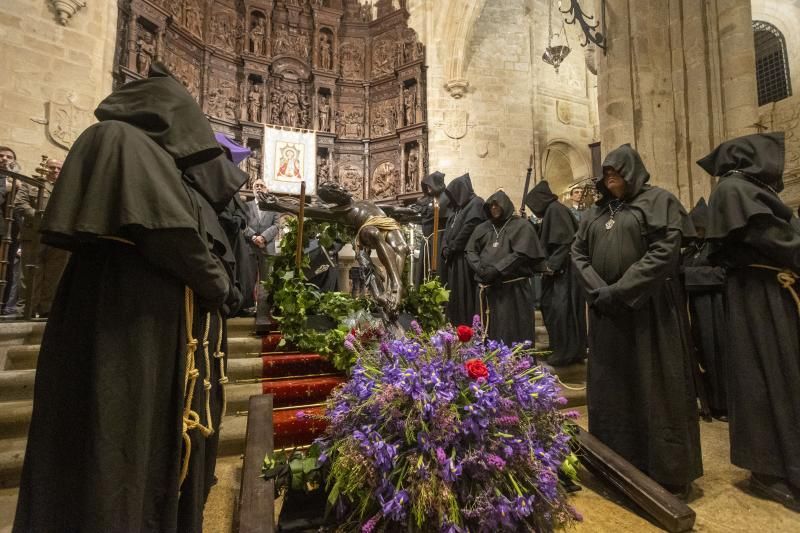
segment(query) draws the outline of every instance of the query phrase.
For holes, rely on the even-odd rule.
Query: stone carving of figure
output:
[[[322,96],[321,95],[318,107],[319,121],[319,127],[320,131],[326,132],[330,132],[330,114],[331,108],[328,97]]]
[[[223,117],[232,120],[236,120],[236,109],[237,103],[236,99],[232,96],[225,95]]]
[[[284,96],[283,106],[281,112],[281,123],[286,126],[299,127],[300,111],[300,100],[298,94],[294,91],[288,91]]]
[[[149,33],[145,33],[137,42],[137,50],[136,63],[138,73],[143,76],[147,76],[153,59],[155,55],[155,46],[152,35]]]
[[[322,34],[320,37],[320,46],[319,50],[320,56],[320,67],[324,70],[332,70],[332,46],[330,41],[326,35]]]
[[[330,179],[330,175],[328,159],[325,157],[318,157],[317,162],[317,172],[318,182],[322,183],[327,181]]]
[[[405,125],[407,126],[416,123],[415,117],[416,111],[416,86],[403,88],[403,97],[405,112]]]
[[[340,183],[348,192],[355,193],[359,196],[361,196],[362,180],[361,172],[356,168],[351,166],[343,169],[340,174]]]
[[[419,185],[419,160],[418,149],[415,147],[409,151],[406,173],[405,191],[415,191]]]
[[[345,125],[343,116],[342,112],[337,110],[334,115],[335,119],[335,133],[339,136],[344,136],[345,132]]]
[[[261,172],[261,157],[260,152],[258,148],[254,148],[250,156],[247,160],[247,172],[249,176],[249,187],[252,191],[252,183],[257,180],[262,179]]]
[[[365,4],[360,6],[359,14],[362,22],[370,22],[372,19],[372,8],[369,4]]]
[[[280,94],[277,87],[272,90],[270,102],[270,123],[277,125],[281,123],[282,100],[281,93]]]
[[[372,196],[378,198],[396,195],[396,183],[394,177],[394,166],[390,163],[387,162],[380,165],[376,170],[373,176],[372,189]]]
[[[249,34],[250,42],[250,51],[255,55],[264,55],[264,44],[266,32],[265,22],[263,16],[256,16]]]
[[[311,103],[306,89],[304,85],[300,94],[300,127],[309,127],[311,123],[311,114],[312,112]]]
[[[249,92],[247,109],[248,113],[248,119],[252,122],[261,122],[261,115],[262,103],[260,87],[257,83],[253,83]]]
[[[185,17],[185,24],[188,31],[196,36],[201,37],[202,31],[202,15],[201,8],[199,4],[199,0],[187,0],[184,13]]]

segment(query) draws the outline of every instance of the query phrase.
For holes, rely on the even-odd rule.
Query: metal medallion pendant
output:
[[[611,218],[605,223],[605,226],[606,230],[611,230],[613,227],[615,223],[615,219]]]
[[[499,247],[500,243],[497,241],[495,241],[492,246],[492,247],[496,248]]]

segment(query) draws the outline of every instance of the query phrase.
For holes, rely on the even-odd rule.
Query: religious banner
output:
[[[306,182],[306,194],[315,194],[317,185],[316,172],[316,136],[315,132],[282,129],[264,126],[263,178],[270,192],[276,193],[300,195],[301,183]]]

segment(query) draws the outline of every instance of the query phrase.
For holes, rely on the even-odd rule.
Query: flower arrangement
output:
[[[415,325],[403,339],[383,339],[376,348],[365,348],[356,336],[348,335],[344,343],[358,355],[350,381],[334,392],[327,405],[328,430],[315,444],[319,460],[328,472],[328,503],[336,510],[344,530],[371,531],[548,531],[581,518],[569,504],[558,482],[559,468],[575,459],[570,453],[568,425],[572,414],[558,411],[565,403],[555,378],[536,364],[526,343],[511,348],[495,341],[481,342],[478,318],[472,327],[445,328],[429,335]]]

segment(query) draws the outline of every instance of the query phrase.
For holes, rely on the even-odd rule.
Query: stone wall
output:
[[[502,186],[519,206],[530,156],[535,146],[537,175],[541,177],[542,169],[551,169],[554,173],[548,177],[556,190],[564,189],[573,179],[588,176],[590,167],[589,143],[596,138],[597,122],[595,90],[596,78],[587,71],[583,50],[574,27],[567,27],[569,43],[573,50],[557,73],[540,59],[548,40],[548,2],[541,0],[409,0],[410,23],[418,32],[428,51],[428,107],[430,168],[445,171],[448,180],[469,171],[478,194],[487,196]],[[559,153],[559,161],[569,160],[569,165],[547,165],[550,151]],[[561,27],[557,16],[553,18],[557,30]]]
[[[781,130],[786,132],[786,162],[784,178],[786,188],[782,196],[786,202],[795,207],[800,206],[800,34],[796,26],[800,18],[800,0],[752,0],[752,19],[771,23],[783,34],[786,44],[792,88],[792,96],[783,100],[759,107],[759,122],[769,131]]]
[[[10,145],[16,152],[23,172],[30,174],[39,163],[43,154],[62,159],[66,153],[65,147],[93,120],[92,112],[97,103],[112,90],[111,72],[116,30],[117,7],[115,1],[91,0],[63,26],[57,20],[51,2],[44,0],[1,0],[0,5],[0,121],[0,145]]]
[[[691,206],[702,196],[708,197],[714,181],[694,163],[723,140],[757,131],[756,86],[754,72],[754,53],[749,0],[606,0],[609,30],[609,54],[599,57],[599,99],[601,134],[604,152],[628,141],[640,152],[652,176],[652,182],[676,192],[686,206]]]

